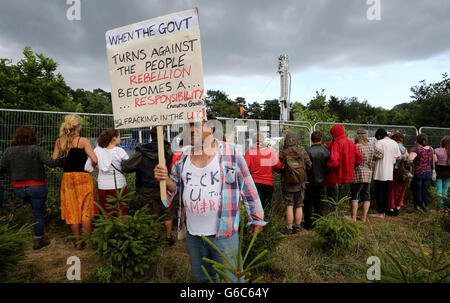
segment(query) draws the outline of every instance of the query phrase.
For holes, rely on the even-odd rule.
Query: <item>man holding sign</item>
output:
[[[179,229],[186,221],[188,233],[186,243],[191,259],[192,269],[196,282],[208,282],[200,266],[204,264],[214,278],[215,274],[209,263],[202,261],[203,256],[223,263],[221,256],[201,239],[201,235],[207,236],[233,261],[232,248],[237,254],[240,204],[242,196],[250,219],[251,232],[265,225],[261,203],[255,185],[242,156],[234,145],[211,139],[214,127],[205,123],[206,115],[198,13],[197,9],[193,9],[164,16],[108,31],[106,35],[106,41],[115,128],[139,128],[153,126],[158,126],[158,142],[159,164],[155,169],[155,178],[161,183],[161,200],[167,207],[171,204],[175,194],[180,191]],[[169,178],[164,159],[162,125],[188,122],[191,126],[191,135],[195,142],[193,152],[182,155],[181,159],[172,167],[172,178]],[[169,196],[166,202],[165,182],[167,182]],[[199,123],[196,128],[194,122]]]
[[[213,138],[214,128],[212,121],[203,121],[190,124],[191,140],[194,144],[191,150],[184,153],[181,157],[173,166],[170,179],[165,165],[157,165],[154,173],[156,180],[166,180],[168,192],[167,206],[170,206],[175,195],[179,193],[180,204],[179,213],[179,231],[185,223],[187,227],[186,245],[190,255],[192,272],[196,282],[208,282],[207,276],[203,272],[200,266],[204,265],[210,276],[215,280],[216,274],[210,263],[203,261],[203,256],[223,264],[222,256],[200,237],[203,235],[209,238],[227,257],[232,263],[234,259],[232,249],[237,255],[239,244],[238,234],[240,215],[240,199],[242,198],[249,218],[250,232],[260,229],[267,223],[263,221],[263,210],[258,193],[243,156],[239,153],[235,145],[217,140]],[[235,281],[237,277],[230,277]]]

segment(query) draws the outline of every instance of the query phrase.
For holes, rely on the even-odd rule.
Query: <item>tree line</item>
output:
[[[316,91],[316,95],[310,100],[297,101],[291,102],[291,119],[302,121],[307,121],[313,124],[317,122],[327,122],[385,124],[444,127],[450,127],[450,79],[446,73],[438,83],[427,83],[423,80],[411,88],[411,101],[394,106],[391,110],[372,106],[366,101],[361,101],[354,97],[347,97],[327,96],[325,90]],[[98,113],[112,114],[111,93],[98,88],[91,91],[82,89],[73,89],[67,85],[62,75],[56,72],[58,63],[40,53],[36,54],[29,47],[25,47],[22,59],[15,64],[10,59],[4,58],[0,59],[0,108],[25,109],[56,111]],[[280,115],[280,107],[277,99],[248,102],[241,96],[233,100],[222,90],[207,90],[206,97],[206,107],[217,117],[278,120]]]

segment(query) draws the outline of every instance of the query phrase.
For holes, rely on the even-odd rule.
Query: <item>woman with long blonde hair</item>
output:
[[[85,164],[89,156],[94,166],[98,161],[89,141],[87,138],[80,137],[79,133],[81,129],[81,117],[77,115],[67,115],[60,128],[60,136],[56,141],[54,149],[53,158],[64,157],[64,171],[61,186],[61,216],[71,227],[72,232],[75,237],[76,250],[83,249],[82,243],[78,243],[80,239],[80,225],[90,235],[92,231],[92,226],[91,219],[95,214],[94,201],[96,197],[94,182],[91,174],[84,170]]]

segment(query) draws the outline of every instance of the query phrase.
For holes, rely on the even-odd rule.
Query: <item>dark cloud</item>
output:
[[[381,0],[381,21],[369,21],[366,17],[368,6],[365,0],[341,0],[275,1],[271,0],[245,1],[221,1],[217,0],[193,1],[156,1],[81,0],[81,21],[68,21],[66,17],[68,6],[65,1],[2,0],[0,7],[0,49],[8,54],[15,54],[15,59],[20,58],[23,47],[29,45],[35,50],[55,59],[60,65],[60,70],[71,86],[91,89],[97,87],[109,88],[104,32],[114,28],[162,15],[195,7],[199,7],[204,70],[205,76],[224,75],[264,75],[273,74],[277,67],[277,57],[282,53],[290,54],[290,71],[301,71],[311,67],[330,68],[379,65],[396,62],[424,59],[450,50],[450,0],[417,1],[401,0]]]

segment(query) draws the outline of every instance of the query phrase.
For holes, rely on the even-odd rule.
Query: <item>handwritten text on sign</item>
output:
[[[197,11],[193,9],[148,20],[106,32],[106,39],[108,62],[115,124],[115,128],[131,128],[199,121],[205,117],[205,99],[199,25]]]

